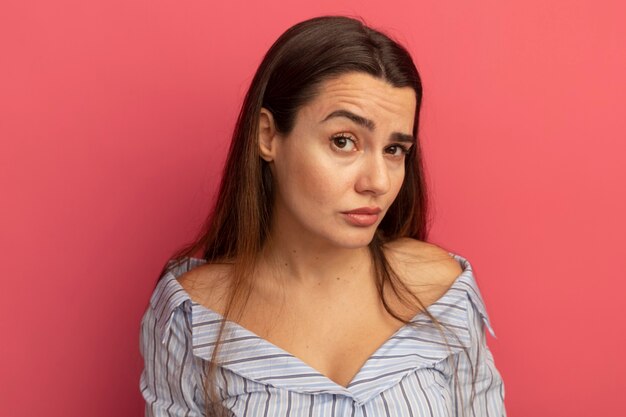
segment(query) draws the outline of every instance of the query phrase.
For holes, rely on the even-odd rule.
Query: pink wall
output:
[[[358,1],[279,2],[141,1],[62,1],[4,0],[0,8],[0,247],[4,275],[0,301],[0,414],[4,416],[136,416],[144,413],[138,383],[142,363],[138,350],[139,321],[161,266],[171,252],[194,234],[211,201],[240,101],[262,55],[280,33],[295,22],[324,13],[354,13],[393,34],[410,47],[423,76],[425,91],[422,135],[436,212],[431,240],[471,259],[498,337],[489,341],[505,382],[509,416],[623,416],[623,390],[626,386],[626,316],[621,309],[626,289],[626,192],[626,97],[625,8],[620,1],[385,1],[369,7]]]

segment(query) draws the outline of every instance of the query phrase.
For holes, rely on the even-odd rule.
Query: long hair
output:
[[[236,315],[240,316],[249,297],[255,261],[267,239],[272,216],[273,182],[268,163],[260,157],[257,141],[260,110],[264,107],[272,113],[278,133],[288,135],[293,128],[298,109],[317,96],[322,82],[340,75],[353,72],[365,73],[389,83],[395,87],[411,87],[415,92],[417,102],[414,119],[413,135],[418,138],[419,117],[422,97],[422,86],[420,76],[408,51],[396,41],[356,19],[344,16],[321,16],[298,23],[283,33],[269,49],[254,76],[238,116],[215,203],[196,239],[176,253],[162,270],[161,277],[169,270],[200,251],[207,263],[227,263],[232,265],[229,277],[225,311],[211,359],[206,370],[205,397],[208,415],[218,415],[223,412],[215,385],[209,382],[215,378],[220,340],[227,320]],[[441,328],[439,323],[398,277],[386,259],[383,249],[385,243],[404,237],[425,241],[428,234],[427,192],[421,152],[418,139],[405,159],[405,178],[398,194],[368,245],[377,278],[376,285],[385,309],[394,317],[406,324],[412,324],[392,311],[382,293],[386,282],[405,304],[412,302]]]

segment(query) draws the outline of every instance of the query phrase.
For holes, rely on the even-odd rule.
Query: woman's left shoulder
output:
[[[446,250],[432,243],[426,242],[411,238],[399,238],[384,245],[385,254],[392,267],[403,281],[420,292],[425,292],[429,294],[429,298],[437,299],[446,292],[459,276],[463,273],[463,269],[457,260]]]

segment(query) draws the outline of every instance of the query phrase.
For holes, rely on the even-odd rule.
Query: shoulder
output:
[[[232,264],[220,263],[210,263],[198,266],[176,277],[176,279],[181,286],[188,294],[191,299],[195,302],[206,306],[217,311],[224,301],[228,290],[229,279],[232,268]]]
[[[401,238],[384,245],[385,254],[389,259],[397,264],[406,268],[414,268],[432,274],[433,278],[443,282],[452,281],[463,272],[460,264],[450,255],[448,251],[434,244],[410,238]]]
[[[428,305],[440,298],[452,285],[459,276],[463,273],[463,269],[457,260],[450,255],[448,251],[434,244],[410,238],[401,238],[384,244],[385,254],[391,266],[405,284],[419,297],[424,298]]]

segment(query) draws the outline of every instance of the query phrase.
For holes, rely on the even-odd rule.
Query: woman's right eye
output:
[[[345,134],[338,134],[340,135],[333,136],[330,141],[331,141],[332,148],[339,152],[352,152],[356,150],[356,139],[352,138],[352,137]]]

